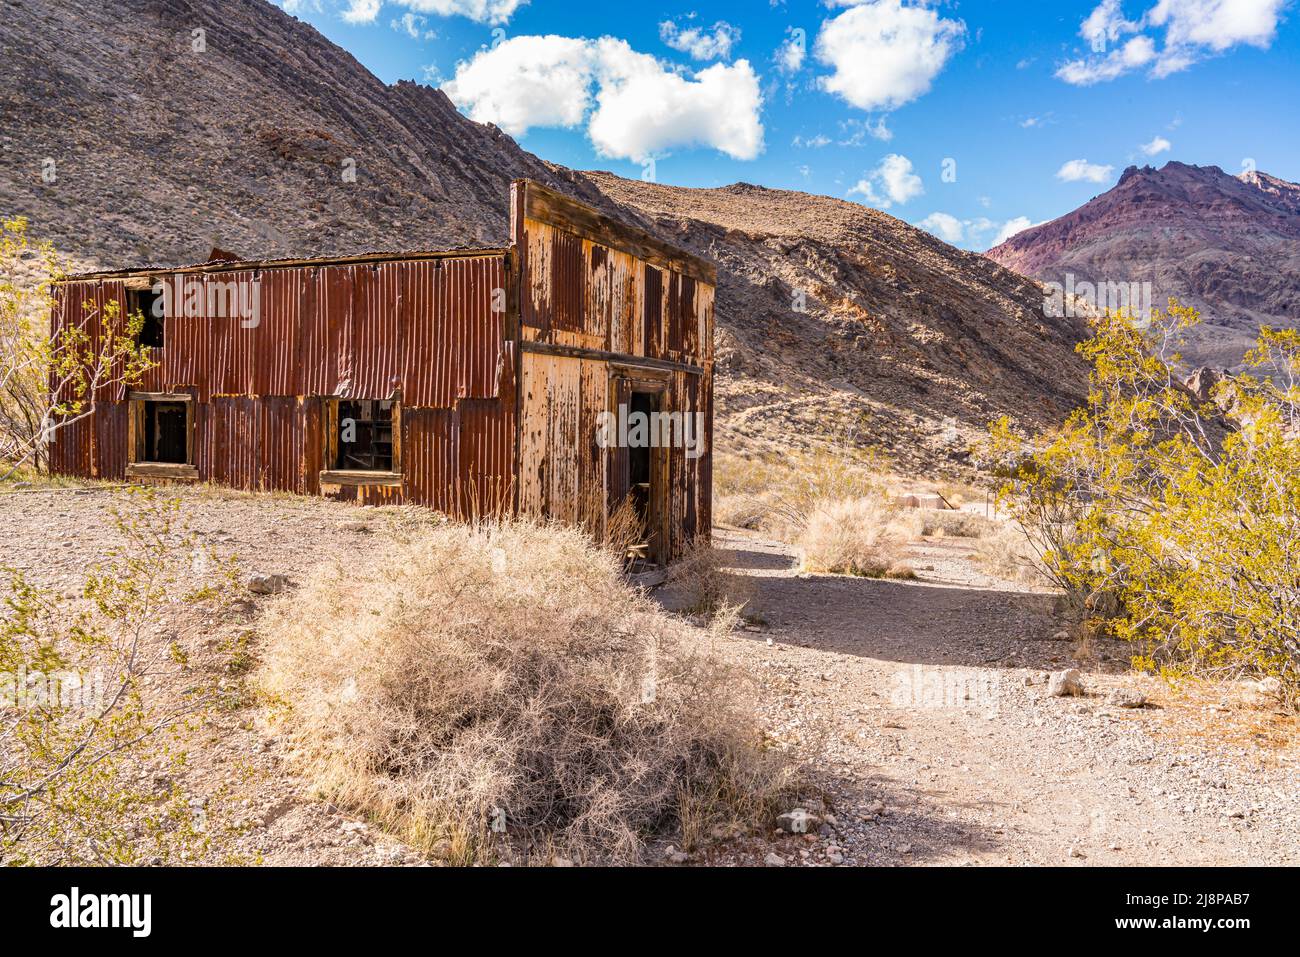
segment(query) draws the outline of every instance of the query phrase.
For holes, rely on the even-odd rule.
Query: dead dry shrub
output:
[[[297,762],[322,793],[422,847],[459,864],[494,859],[506,846],[536,861],[555,853],[579,860],[636,861],[647,838],[679,831],[684,842],[710,830],[752,826],[771,815],[795,774],[788,760],[763,747],[744,673],[714,657],[696,631],[662,613],[648,599],[624,585],[618,560],[581,530],[520,522],[428,528],[382,548],[365,564],[322,566],[300,590],[271,607],[262,625],[267,647],[260,680],[274,721],[289,738]]]
[[[802,557],[802,566],[806,571],[835,573],[872,577],[906,577],[905,549],[910,537],[910,530],[894,508],[881,498],[872,495],[853,498],[822,501],[814,506],[797,541]]]
[[[724,552],[713,547],[709,536],[703,534],[695,540],[680,559],[669,568],[669,582],[680,590],[686,602],[685,610],[689,613],[705,615],[713,619],[717,628],[729,620],[734,624],[752,600],[755,591],[752,579],[728,570]]]

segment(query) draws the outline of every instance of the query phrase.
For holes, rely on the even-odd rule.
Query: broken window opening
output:
[[[146,289],[128,289],[126,297],[127,319],[139,312],[143,317],[143,323],[137,335],[137,344],[142,347],[157,348],[161,349],[164,344],[163,296],[151,287]]]
[[[394,400],[339,400],[337,412],[338,431],[337,438],[337,454],[332,468],[342,471],[370,471],[390,473],[394,471],[393,415]]]
[[[145,401],[143,405],[143,423],[142,446],[138,451],[138,461],[149,463],[188,465],[188,410],[186,402],[160,401]]]

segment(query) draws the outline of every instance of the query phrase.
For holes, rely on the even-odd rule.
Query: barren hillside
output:
[[[740,185],[720,190],[679,189],[566,170],[536,158],[494,127],[470,122],[438,90],[408,82],[387,86],[313,29],[263,0],[10,0],[0,27],[0,154],[0,213],[28,215],[34,230],[84,266],[169,265],[202,261],[214,245],[249,258],[505,244],[507,183],[518,175],[536,178],[625,218],[635,220],[719,262],[719,422],[725,441],[766,449],[848,431],[891,452],[901,466],[933,472],[962,469],[969,440],[1002,411],[1040,423],[1059,417],[1081,393],[1082,368],[1072,353],[1078,324],[1044,319],[1037,286],[983,258],[959,251],[880,212],[834,199]]]
[[[968,441],[1004,410],[1042,424],[1056,419],[1079,399],[1083,372],[1072,346],[1084,332],[1077,322],[1044,318],[1038,285],[977,255],[959,250],[882,212],[843,200],[741,184],[710,190],[676,188],[631,181],[600,173],[587,174],[608,196],[643,211],[663,234],[718,262],[720,282],[719,409],[735,440],[810,435],[849,428],[889,448],[900,464],[923,470],[963,463]]]

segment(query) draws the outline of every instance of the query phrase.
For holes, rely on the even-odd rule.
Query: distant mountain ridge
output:
[[[1017,234],[985,254],[995,261],[1034,279],[1064,284],[1068,274],[1077,282],[1150,282],[1154,304],[1162,308],[1171,296],[1200,310],[1205,327],[1196,334],[1186,351],[1190,365],[1236,366],[1261,325],[1294,326],[1300,323],[1300,186],[1256,170],[1233,176],[1214,166],[1202,167],[1171,161],[1161,168],[1129,166],[1113,188],[1066,215]]]
[[[968,444],[997,415],[1013,412],[1031,425],[1058,421],[1084,394],[1084,368],[1072,348],[1082,334],[1080,322],[1044,318],[1040,288],[988,259],[955,248],[880,211],[836,199],[738,184],[721,190],[682,189],[565,169],[537,158],[496,128],[465,119],[441,91],[407,81],[387,86],[313,28],[260,0],[0,0],[0,206],[3,215],[21,214],[82,267],[163,266],[201,262],[214,246],[251,258],[506,245],[508,184],[515,176],[537,179],[719,263],[717,412],[719,441],[732,448],[779,451],[820,436],[851,436],[887,451],[902,468],[936,473],[966,469]],[[194,48],[194,30],[203,29],[202,51]]]

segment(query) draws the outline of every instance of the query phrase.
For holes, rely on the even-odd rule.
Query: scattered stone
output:
[[[785,858],[775,852],[771,852],[764,858],[764,865],[772,867],[781,867],[785,866],[787,862]]]
[[[352,532],[366,533],[371,531],[371,527],[369,523],[362,521],[358,521],[354,520],[345,522],[340,525],[341,530]]]
[[[254,573],[249,579],[247,583],[248,590],[254,594],[263,595],[278,594],[286,590],[289,584],[288,578],[281,574],[262,575]]]
[[[681,864],[686,863],[689,859],[689,855],[683,851],[679,850],[674,845],[670,845],[664,849],[664,856],[667,861],[673,864]]]
[[[1145,694],[1129,689],[1119,688],[1111,691],[1107,697],[1107,704],[1115,707],[1133,709],[1145,708],[1147,701]]]
[[[1076,847],[1070,847],[1068,853],[1068,857],[1075,859],[1081,859],[1086,857],[1086,855]]]
[[[1084,694],[1084,690],[1080,672],[1076,669],[1071,668],[1060,672],[1053,673],[1049,681],[1048,690],[1048,695],[1053,697],[1080,696]]]
[[[802,807],[797,807],[791,810],[777,815],[776,826],[787,833],[794,834],[806,834],[816,831],[821,823],[821,819],[817,815]]]
[[[1052,640],[1057,641],[1068,641],[1072,639],[1072,635],[1067,630],[1060,630],[1052,635]]]

